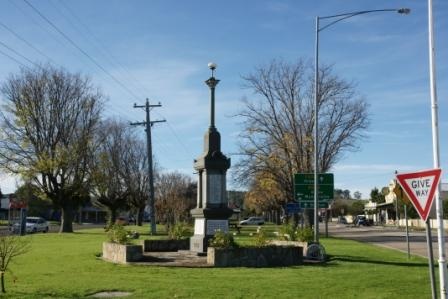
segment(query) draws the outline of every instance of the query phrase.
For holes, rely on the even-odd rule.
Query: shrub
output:
[[[268,243],[266,234],[260,227],[257,231],[257,232],[255,235],[254,241],[254,245],[257,247],[262,247],[267,245]]]
[[[279,239],[281,240],[292,241],[296,241],[297,239],[297,231],[294,225],[292,224],[283,224],[281,228],[280,227]]]
[[[303,242],[312,242],[314,238],[314,234],[312,229],[309,227],[301,229],[297,229],[296,233],[297,235],[297,240]]]
[[[285,224],[280,228],[279,239],[283,240],[292,241],[308,242],[312,242],[314,238],[313,230],[309,227],[301,229],[302,228],[296,228],[292,225]]]
[[[169,229],[168,235],[169,239],[176,240],[184,239],[190,235],[188,224],[184,222],[179,222],[177,223]]]
[[[110,228],[108,232],[108,236],[110,241],[114,243],[123,244],[128,244],[129,242],[128,232],[124,229],[123,225],[117,224],[113,224]]]
[[[220,230],[216,230],[214,237],[209,241],[209,246],[217,248],[235,248],[238,246],[237,245],[234,240],[233,235],[229,233],[226,233]]]

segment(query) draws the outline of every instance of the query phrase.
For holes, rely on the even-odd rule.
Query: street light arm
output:
[[[319,32],[339,22],[344,20],[355,16],[369,13],[380,12],[386,12],[390,11],[392,12],[394,11],[401,14],[409,14],[411,9],[407,8],[401,8],[399,9],[386,9],[372,10],[360,11],[329,16],[319,17],[317,17],[321,20],[323,19],[327,19],[338,18],[338,19],[333,21],[326,25],[321,28],[317,28]]]

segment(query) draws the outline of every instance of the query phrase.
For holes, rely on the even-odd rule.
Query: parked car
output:
[[[240,225],[263,225],[265,222],[263,218],[261,217],[249,217],[248,219],[240,221]]]
[[[354,225],[357,226],[361,226],[361,225],[365,226],[369,226],[370,224],[370,223],[367,218],[363,215],[360,215],[356,216],[356,217],[354,221]]]
[[[26,217],[26,233],[30,233],[43,232],[45,233],[49,231],[49,225],[47,221],[44,218],[40,217]],[[12,231],[16,233],[20,231],[20,223],[16,222],[17,223],[14,223],[12,227]]]
[[[347,224],[347,221],[345,217],[343,216],[339,216],[338,219],[338,223],[343,224]]]

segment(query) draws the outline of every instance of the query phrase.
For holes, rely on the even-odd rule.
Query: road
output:
[[[73,228],[75,231],[77,230],[93,228],[102,228],[106,225],[104,223],[102,224],[97,224],[85,223],[81,224],[73,223]],[[52,233],[58,233],[59,231],[60,226],[55,224],[50,224],[49,228],[49,232]],[[8,226],[4,225],[6,226],[0,226],[0,235],[3,235],[8,234]]]
[[[398,229],[394,227],[371,226],[367,227],[362,226],[360,227],[355,227],[351,225],[344,225],[329,222],[328,232],[330,236],[348,239],[370,243],[375,245],[407,252],[407,247],[404,229]],[[409,235],[410,245],[410,252],[412,255],[416,255],[424,257],[428,257],[426,241],[426,235],[425,231],[410,231]],[[432,229],[432,240],[435,261],[438,259],[437,231]],[[319,228],[322,234],[325,231],[322,223]]]

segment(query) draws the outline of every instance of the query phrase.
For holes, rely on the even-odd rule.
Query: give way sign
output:
[[[435,192],[437,189],[440,179],[441,173],[441,169],[435,169],[431,170],[428,170],[411,173],[397,174],[397,179],[399,183],[402,187],[405,192],[419,214],[422,220],[426,222],[431,208],[434,197]]]

